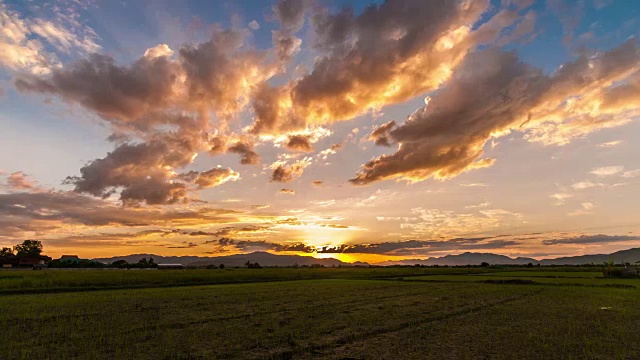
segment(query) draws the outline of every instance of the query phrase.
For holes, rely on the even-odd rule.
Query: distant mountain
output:
[[[257,262],[262,266],[291,266],[295,264],[301,265],[323,265],[327,267],[336,266],[368,266],[368,264],[362,262],[348,263],[332,258],[321,259],[308,256],[290,255],[278,255],[265,252],[253,252],[253,253],[211,257],[185,256],[163,256],[151,254],[135,254],[123,256],[117,256],[109,258],[98,258],[92,259],[107,264],[120,260],[124,260],[130,263],[137,263],[140,259],[152,257],[157,264],[181,264],[185,266],[195,266],[218,265],[223,264],[227,267],[243,266],[248,261],[253,263]]]
[[[543,265],[548,265],[557,264],[570,265],[591,264],[589,263],[600,264],[612,260],[616,263],[622,263],[626,262],[633,263],[640,261],[640,248],[633,248],[631,249],[618,251],[610,254],[584,255],[582,256],[564,257],[553,259],[546,259],[539,262]]]
[[[457,255],[448,255],[441,257],[434,257],[423,259],[412,259],[397,261],[389,261],[376,264],[377,265],[413,265],[417,264],[424,265],[447,265],[451,266],[470,265],[479,265],[484,262],[491,264],[512,265],[525,265],[529,263],[537,264],[538,260],[530,258],[519,257],[514,259],[507,256],[489,253],[476,253],[467,252]]]
[[[480,265],[483,261],[490,264],[509,265],[525,265],[529,263],[545,265],[565,265],[600,264],[611,259],[616,263],[621,263],[625,262],[634,263],[640,260],[640,248],[634,248],[626,250],[618,251],[611,254],[586,255],[539,260],[524,257],[512,258],[507,256],[488,253],[475,253],[467,252],[457,255],[448,255],[441,257],[434,257],[423,259],[412,259],[396,261],[388,261],[375,264],[376,265],[447,265],[451,266],[464,265]]]
[[[524,257],[511,258],[507,256],[490,253],[475,253],[467,252],[456,255],[448,255],[441,257],[434,257],[423,259],[413,259],[393,261],[387,261],[374,264],[383,266],[394,265],[447,265],[451,266],[472,265],[479,265],[483,262],[502,265],[525,265],[529,263],[545,265],[564,265],[599,264],[612,260],[616,263],[626,262],[633,263],[640,261],[640,247],[619,251],[610,254],[585,255],[541,260]],[[253,253],[211,257],[185,256],[162,256],[151,254],[137,254],[107,258],[93,259],[108,264],[118,260],[124,260],[130,263],[137,263],[140,259],[153,257],[155,262],[161,264],[181,264],[187,266],[223,265],[230,267],[243,266],[248,261],[254,263],[256,262],[263,266],[275,266],[310,265],[319,264],[327,267],[336,266],[368,266],[369,264],[362,262],[348,263],[332,258],[321,259],[308,256],[290,255],[279,255],[266,252],[253,252]]]

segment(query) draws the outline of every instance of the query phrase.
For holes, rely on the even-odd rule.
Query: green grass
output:
[[[496,276],[492,274],[475,274],[471,275],[444,275],[422,276],[415,276],[404,278],[402,280],[411,281],[453,282],[496,282],[508,280],[528,280],[540,285],[548,284],[563,285],[580,285],[601,287],[613,285],[626,285],[640,288],[640,279],[592,277],[559,277],[533,276],[502,275]]]
[[[68,271],[63,270],[23,271],[0,271],[0,295],[31,292],[50,292],[76,290],[114,289],[131,288],[199,285],[270,281],[279,281],[313,279],[362,279],[383,278],[397,276],[412,276],[460,273],[477,273],[485,270],[470,268],[412,268],[322,268],[318,269],[302,268],[229,269],[219,270],[90,270]]]
[[[544,271],[489,272],[482,275],[469,275],[470,269],[297,269],[150,271],[0,272],[0,289],[15,291],[18,282],[27,291],[39,290],[37,294],[5,294],[0,297],[0,359],[124,359],[331,358],[383,359],[422,358],[447,359],[541,359],[553,358],[576,359],[640,359],[640,335],[638,331],[640,287],[618,288],[571,286],[560,281],[589,281],[596,284],[609,280],[574,276],[570,271],[560,272],[565,278],[542,278]],[[532,285],[491,284],[476,281],[486,279],[526,278],[545,282]],[[87,286],[107,286],[90,292],[77,291]]]

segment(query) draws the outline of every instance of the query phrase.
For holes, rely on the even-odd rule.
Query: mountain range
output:
[[[462,265],[480,265],[483,261],[490,264],[511,265],[525,265],[530,263],[534,265],[569,265],[600,264],[612,260],[616,263],[635,263],[640,261],[640,248],[633,248],[631,249],[618,251],[610,254],[583,255],[579,256],[563,257],[552,259],[546,259],[540,260],[524,257],[511,258],[506,256],[489,253],[475,253],[467,252],[457,255],[448,255],[441,257],[435,257],[424,259],[411,259],[396,261],[387,261],[375,265],[412,265],[416,264],[425,265],[447,265],[451,266]]]
[[[228,267],[244,266],[248,261],[252,263],[258,263],[262,266],[292,266],[296,264],[301,266],[322,265],[326,267],[339,266],[368,266],[369,264],[361,262],[348,263],[332,258],[326,258],[322,259],[309,256],[291,255],[279,255],[259,251],[251,253],[212,257],[186,256],[163,256],[151,254],[136,254],[106,258],[97,258],[93,260],[108,264],[118,260],[124,260],[130,263],[137,263],[140,259],[152,257],[157,264],[181,264],[187,266],[197,266],[218,265],[223,264]]]
[[[489,253],[475,253],[467,252],[456,255],[448,255],[440,257],[432,257],[424,259],[412,259],[393,261],[388,261],[372,264],[381,266],[396,265],[447,265],[451,266],[468,265],[479,265],[484,262],[491,264],[510,265],[525,265],[530,263],[534,265],[565,265],[600,264],[612,260],[616,263],[628,262],[633,263],[640,261],[640,248],[634,248],[607,254],[585,255],[540,260],[524,257],[511,258],[507,256]],[[279,255],[266,252],[254,252],[252,253],[212,257],[186,256],[163,256],[151,254],[136,254],[106,258],[97,258],[93,260],[108,264],[117,260],[124,260],[130,263],[135,263],[144,258],[153,258],[156,263],[163,264],[181,264],[187,266],[202,266],[223,264],[229,267],[243,266],[248,261],[254,263],[256,262],[263,266],[290,266],[297,264],[301,266],[322,265],[327,267],[336,266],[366,266],[370,264],[363,262],[348,263],[332,258],[321,259],[308,256],[292,255]]]

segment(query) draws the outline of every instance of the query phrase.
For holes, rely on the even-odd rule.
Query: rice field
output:
[[[259,269],[160,271],[62,271],[0,272],[0,358],[5,359],[305,359],[550,359],[640,359],[640,280],[600,279],[601,273],[568,269],[564,271],[491,269],[376,268],[372,269]],[[533,280],[529,282],[489,282],[485,280],[515,280]]]

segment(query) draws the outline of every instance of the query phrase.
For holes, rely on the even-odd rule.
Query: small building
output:
[[[181,264],[156,264],[158,265],[158,269],[166,269],[164,270],[173,269],[182,269],[185,267]]]
[[[0,257],[0,267],[5,268],[29,268],[40,269],[46,266],[47,262],[51,260],[51,258],[47,256],[39,255],[25,255],[21,256],[13,255],[8,255],[6,256]]]
[[[15,266],[17,266],[17,257],[14,255],[6,255],[8,256],[4,256],[0,257],[0,268],[11,268]]]

